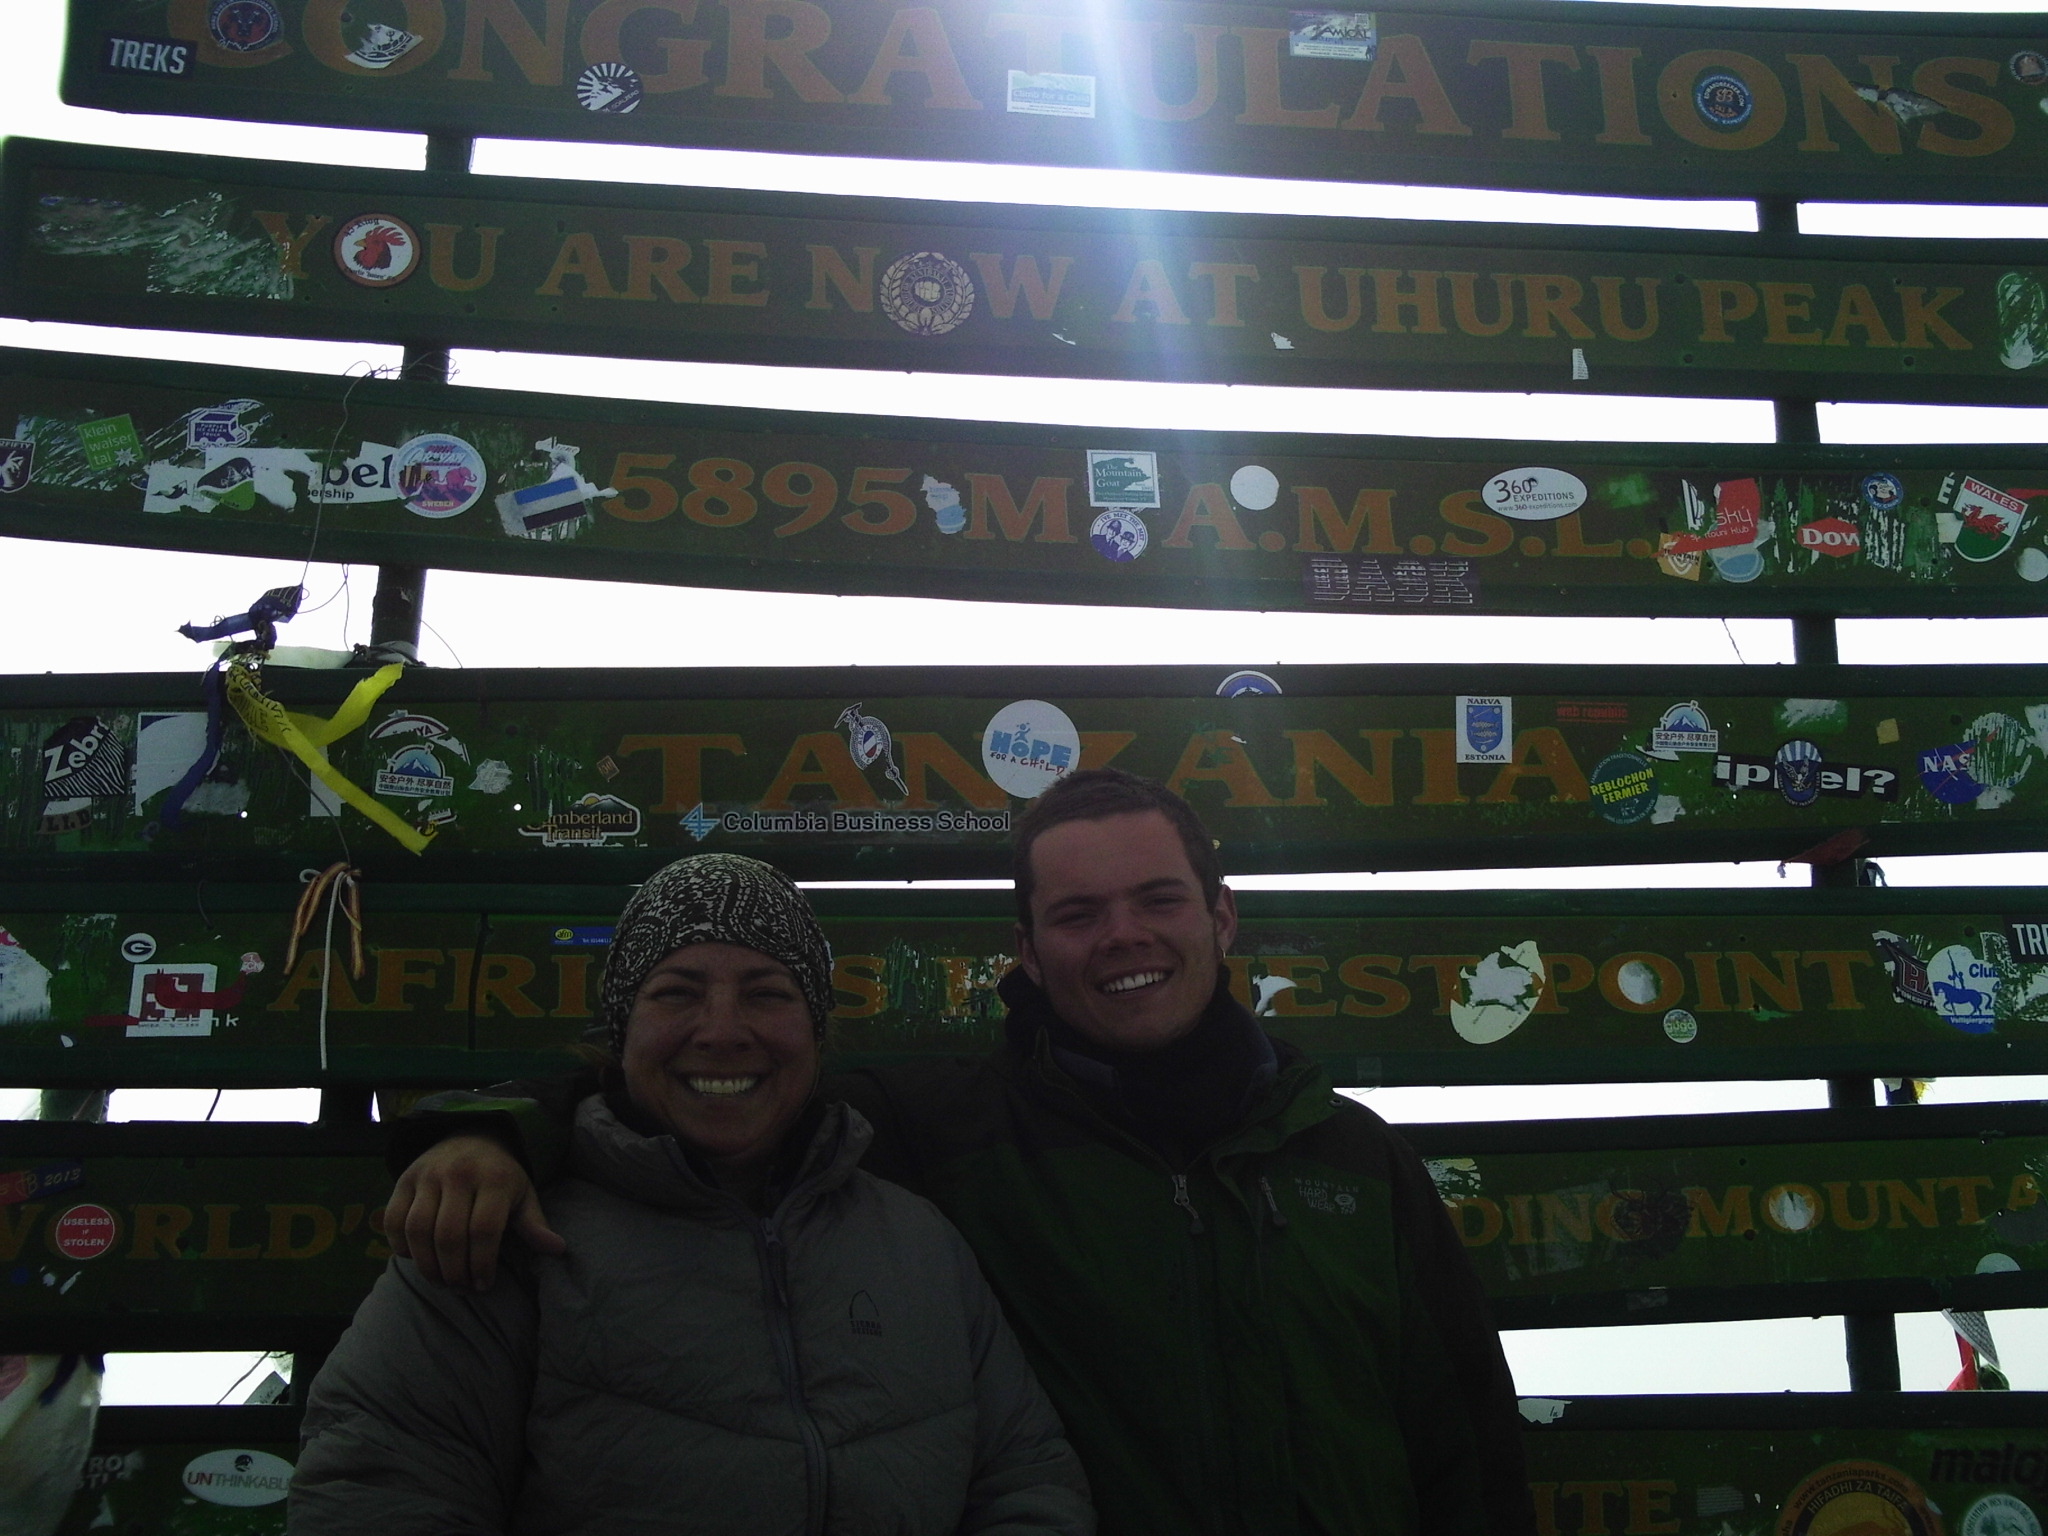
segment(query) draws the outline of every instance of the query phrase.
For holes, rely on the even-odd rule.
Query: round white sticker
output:
[[[1235,470],[1230,481],[1230,495],[1238,505],[1249,510],[1266,510],[1275,504],[1279,494],[1279,480],[1271,470],[1261,465],[1247,465]]]
[[[989,777],[1007,793],[1025,799],[1036,798],[1057,780],[1080,764],[1080,738],[1071,720],[1058,706],[1038,700],[1023,700],[1006,705],[987,723],[982,740],[982,760]]]
[[[122,942],[121,951],[123,959],[136,964],[145,962],[154,957],[157,949],[156,941],[150,934],[139,932],[127,936]]]
[[[2043,1536],[2040,1521],[2026,1502],[2014,1495],[2005,1493],[1992,1493],[1980,1498],[1969,1507],[1961,1522],[1961,1536]]]
[[[1689,1043],[1698,1036],[1698,1024],[1695,1015],[1686,1009],[1676,1008],[1667,1011],[1663,1019],[1663,1029],[1669,1039],[1676,1043]]]
[[[401,500],[414,514],[435,520],[456,516],[476,503],[485,490],[486,468],[481,453],[465,440],[448,434],[428,433],[410,439],[398,447],[393,462]]]
[[[181,1478],[186,1492],[209,1503],[228,1506],[249,1507],[279,1503],[287,1497],[295,1465],[266,1451],[224,1449],[204,1453],[188,1463]]]
[[[1547,521],[1575,512],[1585,504],[1588,492],[1584,482],[1568,472],[1552,468],[1532,466],[1508,470],[1487,479],[1481,487],[1481,498],[1488,510],[1506,518],[1525,521]]]

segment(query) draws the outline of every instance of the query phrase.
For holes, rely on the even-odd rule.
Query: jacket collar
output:
[[[1335,1114],[1338,1103],[1325,1071],[1290,1042],[1272,1039],[1230,992],[1225,978],[1221,978],[1203,1021],[1251,1030],[1259,1047],[1259,1059],[1249,1070],[1243,1104],[1232,1126],[1219,1134],[1208,1149],[1215,1154],[1270,1151],[1293,1135]],[[1115,1063],[1074,1048],[1074,1031],[1061,1020],[1045,992],[1018,966],[1005,976],[997,989],[1007,1008],[1004,1053],[1020,1068],[1093,1120],[1117,1124],[1130,1118],[1113,1112],[1120,1092]],[[1128,1133],[1133,1127],[1124,1122],[1118,1127]]]
[[[731,1217],[738,1206],[734,1196],[714,1183],[698,1158],[667,1131],[650,1133],[627,1122],[602,1093],[586,1097],[577,1107],[568,1171],[624,1198],[659,1208],[704,1217]],[[805,1137],[800,1148],[788,1147],[778,1171],[777,1216],[843,1185],[856,1170],[874,1135],[870,1123],[848,1104],[835,1102],[812,1107],[791,1132],[793,1137]]]

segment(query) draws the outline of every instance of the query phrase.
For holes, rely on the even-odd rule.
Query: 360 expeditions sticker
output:
[[[1589,491],[1581,478],[1560,469],[1531,466],[1504,471],[1487,479],[1481,487],[1481,498],[1488,510],[1503,517],[1523,521],[1548,521],[1577,511],[1585,505]]]

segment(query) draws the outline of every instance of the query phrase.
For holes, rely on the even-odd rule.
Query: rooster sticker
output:
[[[335,261],[345,275],[362,286],[378,288],[394,286],[409,277],[417,266],[420,249],[418,235],[404,221],[382,214],[363,214],[346,221],[336,235],[333,248]]]

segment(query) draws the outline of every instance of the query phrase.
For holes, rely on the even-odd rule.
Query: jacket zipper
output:
[[[754,1224],[759,1255],[770,1293],[769,1328],[787,1401],[797,1423],[803,1447],[807,1478],[806,1536],[821,1536],[825,1526],[829,1473],[824,1441],[802,1392],[787,1285],[787,1254],[771,1218]]]
[[[1263,1174],[1257,1179],[1257,1184],[1270,1217],[1271,1225],[1277,1229],[1284,1229],[1288,1224],[1286,1218],[1279,1208],[1269,1178]]]
[[[1189,1235],[1200,1235],[1206,1230],[1199,1213],[1192,1203],[1189,1192],[1187,1175],[1179,1173],[1171,1175],[1174,1192],[1174,1204],[1184,1210],[1189,1219]]]

